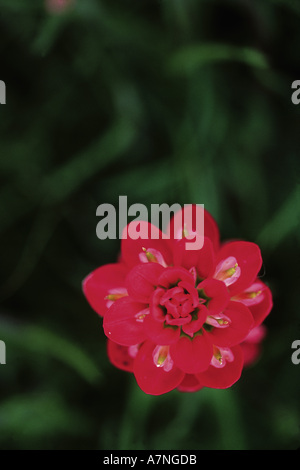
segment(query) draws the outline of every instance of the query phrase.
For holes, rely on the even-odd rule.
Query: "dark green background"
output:
[[[291,83],[300,78],[300,3],[292,0],[223,1],[179,0],[78,0],[72,10],[54,17],[46,13],[42,0],[0,0],[0,78],[7,84],[7,104],[0,107],[0,242],[1,246],[0,311],[0,339],[7,343],[7,365],[0,366],[0,449],[294,449],[300,447],[300,367],[291,363],[291,343],[300,337],[299,297],[299,227],[300,107],[291,103]],[[262,278],[273,290],[275,306],[265,325],[269,328],[260,362],[246,371],[234,388],[223,391],[205,389],[193,395],[175,392],[156,398],[141,393],[132,375],[115,369],[107,359],[101,321],[88,305],[80,289],[83,278],[96,267],[116,260],[120,244],[118,240],[99,241],[96,236],[96,207],[104,202],[118,206],[118,195],[127,195],[129,203],[192,203],[204,204],[219,223],[222,239],[240,238],[259,243],[264,259]]]

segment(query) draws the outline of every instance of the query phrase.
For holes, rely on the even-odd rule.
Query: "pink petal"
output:
[[[244,305],[239,302],[229,302],[228,306],[223,312],[225,316],[229,318],[231,324],[226,328],[214,328],[210,333],[211,339],[213,343],[223,347],[230,347],[240,343],[246,338],[254,324],[253,318],[249,309]]]
[[[259,303],[264,299],[264,291],[266,288],[265,284],[264,284],[260,281],[257,280],[241,293],[238,294],[231,298],[234,300],[241,302],[248,307],[250,307]]]
[[[158,284],[158,279],[160,275],[164,269],[161,265],[154,263],[148,263],[146,264],[141,264],[136,266],[131,269],[126,278],[126,285],[129,295],[135,300],[139,302],[148,303],[150,302],[150,298],[153,292]]]
[[[113,288],[116,296],[118,291],[122,294],[124,294],[125,282],[125,278],[128,271],[124,264],[116,263],[114,264],[109,264],[102,266],[91,273],[83,282],[83,291],[90,305],[99,315],[104,316],[109,307],[107,296]]]
[[[196,375],[189,374],[185,374],[183,381],[180,384],[177,388],[180,392],[195,392],[203,388],[203,387],[199,382]]]
[[[203,211],[204,211],[204,236],[210,239],[213,245],[215,251],[217,251],[219,247],[219,232],[218,227],[215,221],[211,215],[204,209],[201,206],[193,204],[194,205],[186,205],[182,210],[177,212],[172,219],[166,233],[171,235],[169,236],[176,242],[176,238],[181,238],[182,234],[185,230],[188,234],[192,234],[196,228],[196,216],[199,221],[201,220]],[[203,234],[199,233],[198,235],[200,236]]]
[[[133,221],[124,229],[121,244],[122,259],[130,268],[141,263],[140,255],[143,254],[145,249],[152,249],[158,251],[166,264],[168,265],[172,263],[172,255],[170,245],[170,240],[166,239],[166,235],[161,232],[157,227],[148,222],[140,221]],[[140,238],[136,239],[130,238],[131,229],[134,233],[136,231],[140,233]],[[154,234],[154,238],[152,238]]]
[[[261,253],[259,247],[254,243],[242,241],[224,243],[217,255],[217,265],[221,262],[226,260],[231,257],[235,258],[237,262],[237,266],[240,270],[239,276],[237,278],[233,283],[228,286],[231,296],[233,296],[241,292],[252,284],[256,278],[258,273],[261,269],[262,263]]]
[[[141,318],[141,314],[145,319],[147,315],[140,313],[145,311],[147,305],[133,301],[130,297],[125,297],[114,302],[105,315],[103,325],[106,336],[113,341],[121,345],[128,346],[141,343],[147,338],[144,332],[143,322]]]
[[[157,355],[157,344],[147,340],[141,347],[134,362],[134,374],[139,386],[146,394],[155,395],[160,395],[168,392],[174,389],[183,381],[184,373],[173,364],[172,363],[172,359],[169,359],[169,363],[167,368],[161,367],[156,363],[154,361],[155,351]]]
[[[246,341],[250,343],[257,344],[261,342],[265,337],[267,333],[267,330],[265,326],[264,325],[261,325],[257,326],[252,329],[251,330],[245,340]]]
[[[206,296],[210,299],[207,305],[209,311],[209,315],[213,315],[223,311],[228,304],[230,297],[226,285],[221,281],[213,279],[206,279],[200,283],[197,287],[198,290],[203,290]],[[201,298],[201,292],[200,295]]]
[[[263,298],[261,302],[257,304],[249,306],[249,310],[250,310],[253,316],[255,324],[255,326],[257,326],[261,324],[269,314],[273,307],[273,301],[272,294],[269,288],[265,287],[263,291]]]
[[[178,282],[183,281],[192,284],[190,285],[194,285],[194,279],[192,273],[189,272],[185,269],[181,267],[167,267],[169,268],[165,268],[159,278],[159,285],[166,288],[173,287],[173,286],[178,284]]]
[[[182,330],[188,335],[192,337],[194,336],[194,333],[198,332],[201,328],[206,320],[208,314],[208,310],[207,309],[203,304],[198,307],[198,311],[195,317],[192,321],[187,324],[182,326]]]
[[[134,359],[130,356],[128,347],[120,345],[108,340],[107,343],[107,351],[110,362],[116,367],[124,371],[133,372],[133,367]]]
[[[188,270],[195,268],[198,276],[203,279],[213,274],[214,270],[215,258],[212,241],[206,237],[204,241],[203,247],[199,250],[186,250],[186,244],[185,239],[179,240],[174,245],[173,252],[174,266],[181,266]]]
[[[208,369],[204,372],[197,374],[197,378],[202,386],[212,388],[220,389],[224,389],[230,387],[240,378],[242,371],[244,363],[243,354],[242,350],[240,346],[235,346],[230,349],[234,358],[232,362],[227,361],[225,367],[219,368],[210,365]]]
[[[144,326],[145,335],[151,340],[157,344],[162,344],[167,345],[171,344],[175,342],[179,339],[180,333],[180,328],[175,326],[166,326],[164,322],[156,320],[150,312],[150,315],[145,319]]]
[[[204,370],[209,366],[213,352],[212,344],[206,332],[202,329],[202,335],[198,335],[192,338],[184,336],[179,339],[178,342],[170,346],[170,352],[176,366],[186,373],[191,374],[195,374]]]

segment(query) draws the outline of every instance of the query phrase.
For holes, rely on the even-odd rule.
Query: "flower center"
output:
[[[231,319],[222,312],[218,313],[214,309],[209,307],[211,301],[214,306],[214,300],[206,289],[198,279],[197,272],[195,268],[188,271],[176,268],[171,268],[163,272],[158,281],[158,285],[152,295],[149,310],[150,316],[165,328],[171,328],[175,330],[179,328],[181,336],[187,336],[191,339],[198,335],[203,334],[203,329],[207,331],[211,331],[215,328],[221,329],[230,327],[231,323]],[[211,282],[216,283],[216,281]]]
[[[192,286],[182,281],[175,287],[167,289],[160,299],[159,305],[164,309],[165,315],[165,320],[166,324],[171,325],[181,326],[187,324],[191,322],[193,314],[199,304],[199,300],[197,290]]]

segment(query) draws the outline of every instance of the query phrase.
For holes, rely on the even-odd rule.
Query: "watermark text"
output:
[[[300,102],[300,80],[295,80],[292,84],[291,88],[295,90],[292,94],[291,98],[292,102],[294,105],[298,105]]]
[[[6,346],[4,342],[2,341],[0,341],[0,363],[1,365],[5,365],[6,363]]]
[[[97,225],[96,230],[97,237],[102,240],[108,239],[125,239],[129,238],[134,240],[141,239],[146,240],[169,239],[185,239],[185,246],[187,250],[198,250],[202,248],[204,243],[204,204],[190,205],[184,205],[184,209],[177,203],[170,206],[166,203],[160,204],[151,204],[150,220],[147,207],[144,204],[136,203],[128,207],[127,196],[119,196],[119,204],[118,217],[116,208],[111,204],[102,204],[97,207],[96,216],[101,218]],[[135,217],[128,225],[128,217]],[[117,231],[117,218],[118,218],[119,226]]]
[[[0,80],[0,104],[6,104],[6,86],[4,81]]]
[[[300,340],[294,340],[291,346],[293,350],[294,348],[295,350],[291,357],[292,363],[295,365],[299,365],[300,363]]]

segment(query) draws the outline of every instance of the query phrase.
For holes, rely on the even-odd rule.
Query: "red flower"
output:
[[[256,333],[273,306],[270,289],[257,278],[262,264],[260,248],[252,242],[232,241],[220,245],[218,227],[209,213],[204,210],[204,246],[198,250],[187,249],[187,240],[196,235],[190,222],[183,226],[183,215],[186,208],[173,217],[166,237],[156,228],[145,222],[132,222],[125,230],[121,245],[121,256],[118,263],[102,266],[90,274],[83,283],[85,296],[95,311],[103,317],[104,331],[108,339],[107,351],[110,360],[116,367],[133,373],[141,389],[148,394],[159,395],[177,388],[182,391],[196,391],[203,387],[220,388],[230,387],[240,378],[244,364],[244,352],[248,363],[257,357],[259,339]],[[138,229],[143,238],[134,239],[126,237],[129,229]],[[187,206],[195,218],[203,210],[199,205]],[[173,229],[180,222],[182,239],[175,239]]]

